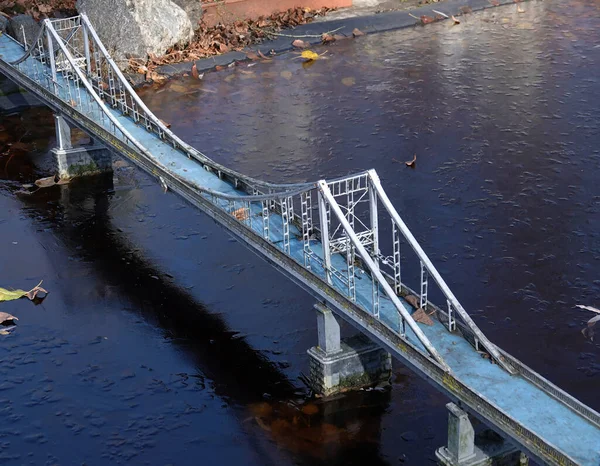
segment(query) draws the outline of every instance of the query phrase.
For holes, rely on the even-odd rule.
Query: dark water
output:
[[[309,400],[299,376],[307,371],[306,349],[317,341],[311,299],[202,215],[130,167],[120,164],[113,178],[85,181],[40,192],[29,200],[14,195],[19,186],[52,170],[43,148],[52,141],[52,120],[47,110],[35,110],[1,122],[0,145],[22,137],[23,150],[0,156],[0,286],[31,287],[42,278],[51,295],[38,306],[26,301],[3,303],[0,310],[18,315],[20,324],[11,336],[0,338],[0,460],[12,464],[326,464],[427,464],[445,440],[445,399],[397,363],[392,391],[354,393],[326,403]],[[459,27],[443,23],[330,45],[326,56],[308,68],[292,55],[208,75],[199,83],[186,78],[143,92],[144,100],[186,140],[219,161],[246,173],[277,181],[296,181],[338,175],[365,168],[376,168],[392,200],[460,300],[491,339],[594,408],[600,410],[600,350],[579,332],[590,315],[574,308],[578,303],[600,306],[599,241],[600,102],[600,3],[592,1],[525,2],[522,14],[512,6],[463,17]],[[417,153],[416,169],[403,165]]]

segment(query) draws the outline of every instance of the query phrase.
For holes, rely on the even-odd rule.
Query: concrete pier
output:
[[[340,339],[340,326],[331,310],[318,303],[315,307],[317,311],[318,335],[318,346],[313,347],[308,350],[310,361],[310,374],[309,378],[312,390],[321,395],[327,396],[346,391],[375,385],[382,382],[388,382],[391,375],[391,355],[363,335],[359,335],[344,339]]]
[[[57,147],[51,151],[55,158],[57,167],[58,174],[61,179],[68,179],[81,176],[92,175],[107,172],[112,170],[112,155],[110,151],[103,146],[92,141],[90,144],[73,147],[71,135],[71,129],[65,119],[59,115],[55,115],[55,122]]]
[[[507,442],[494,432],[490,430],[486,430],[476,435],[468,414],[454,403],[447,403],[449,413],[448,434],[448,445],[437,450],[436,456],[440,464],[446,466],[527,466],[529,462],[527,457],[514,446]]]

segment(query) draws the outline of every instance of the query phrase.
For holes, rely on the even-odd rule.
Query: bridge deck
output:
[[[458,334],[449,333],[443,324],[434,319],[434,326],[418,324],[450,367],[455,378],[479,393],[481,397],[567,455],[579,464],[587,466],[600,466],[600,429],[565,405],[522,377],[511,375],[500,367],[481,357],[466,340]],[[111,110],[123,126],[148,149],[156,161],[191,184],[242,197],[248,195],[203,168],[196,160],[189,158],[152,133],[115,110]],[[356,277],[356,302],[367,311],[372,309],[372,281],[370,275],[359,271]],[[380,302],[380,319],[394,331],[399,332],[400,326],[399,314],[394,305],[382,291]],[[8,62],[19,59],[23,54],[23,49],[6,36],[0,36],[0,60]],[[301,233],[292,224],[290,235],[290,254],[299,264],[304,264],[303,243]],[[273,243],[283,251],[283,223],[280,215],[271,215],[270,234]],[[261,236],[263,231],[262,213],[259,207],[252,203],[250,226]],[[345,255],[333,254],[331,259],[334,266],[341,271],[347,270]],[[110,124],[105,118],[103,123],[96,107],[91,106],[87,116],[106,127]],[[347,297],[347,285],[334,276],[332,286]],[[427,352],[413,332],[407,328],[407,337],[413,345]],[[319,263],[313,262],[311,268],[315,276],[325,279],[325,271]],[[319,255],[323,246],[317,241],[311,241],[312,250]],[[409,312],[413,312],[412,307],[402,299],[403,304]],[[78,111],[86,114],[86,109],[84,104]],[[222,208],[226,208],[226,201],[222,201]]]

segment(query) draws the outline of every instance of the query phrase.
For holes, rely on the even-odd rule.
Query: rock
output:
[[[10,18],[8,28],[7,33],[24,45],[25,41],[29,47],[37,38],[41,26],[29,15],[18,15]]]
[[[202,2],[199,0],[171,0],[175,3],[185,11],[189,18],[191,22],[193,30],[196,30],[199,26],[199,22],[201,21],[203,12],[202,6]]]
[[[76,6],[79,13],[86,13],[99,36],[116,61],[122,66],[128,57],[137,57],[146,58],[148,54],[163,55],[171,47],[177,44],[189,42],[193,35],[192,23],[183,9],[171,0],[77,0]]]
[[[8,32],[7,31],[8,25],[9,23],[7,18],[1,15],[0,16],[0,34]]]

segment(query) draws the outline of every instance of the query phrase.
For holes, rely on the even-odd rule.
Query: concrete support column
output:
[[[345,339],[340,339],[340,326],[333,312],[322,304],[318,304],[314,307],[317,311],[318,345],[308,350],[310,361],[310,374],[309,379],[312,389],[318,394],[326,396],[345,391],[376,385],[382,382],[388,382],[391,375],[391,355],[369,340],[364,335],[359,335]]]
[[[92,141],[90,145],[81,145],[73,148],[71,133],[71,129],[68,123],[62,115],[55,114],[55,123],[57,147],[51,150],[55,158],[58,174],[61,179],[68,179],[80,176],[92,175],[112,171],[112,155],[109,150],[103,146]]]
[[[454,403],[447,403],[449,413],[448,424],[448,445],[437,450],[436,456],[440,464],[447,466],[525,466],[529,463],[527,458],[511,444],[505,441],[492,431],[488,430],[476,435],[468,414]]]

